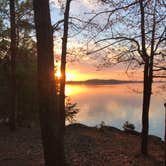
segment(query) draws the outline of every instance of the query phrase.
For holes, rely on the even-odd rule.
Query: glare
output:
[[[81,93],[82,93],[82,92],[87,90],[86,87],[82,86],[78,86],[76,85],[74,86],[70,85],[66,85],[65,90],[65,95],[67,96],[71,96],[69,97],[76,95],[77,93],[77,95]]]
[[[66,80],[69,81],[74,80],[75,77],[74,74],[70,73],[67,72],[66,75]]]
[[[55,74],[55,75],[59,80],[61,77],[61,72],[59,71],[58,70]]]
[[[66,81],[71,81],[75,79],[76,75],[71,73],[72,72],[69,73],[68,71],[66,74]],[[55,74],[55,78],[56,77],[59,79],[61,79],[62,75],[59,69]]]

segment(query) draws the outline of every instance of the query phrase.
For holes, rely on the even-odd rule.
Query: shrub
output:
[[[66,116],[65,114],[66,121],[68,121],[70,123],[74,123],[76,120],[76,115],[79,111],[79,108],[77,107],[77,103],[72,103],[70,98],[68,97],[66,97],[65,110],[65,112]]]
[[[127,120],[123,125],[124,132],[125,131],[131,131],[135,130],[135,125],[131,123],[130,124]]]

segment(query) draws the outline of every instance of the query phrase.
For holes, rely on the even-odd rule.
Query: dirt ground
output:
[[[133,134],[124,132],[112,127],[103,127],[102,129],[98,129],[94,127],[88,127],[81,124],[74,124],[67,127],[66,126],[65,144],[65,152],[67,165],[72,166],[158,166],[163,165],[164,155],[164,143],[158,138],[153,136],[149,136],[149,156],[147,157],[141,155],[140,150],[140,145],[141,139],[140,134],[136,133]],[[10,132],[6,126],[0,126],[0,166],[44,166],[44,162],[41,141],[39,128],[20,128],[15,132]]]

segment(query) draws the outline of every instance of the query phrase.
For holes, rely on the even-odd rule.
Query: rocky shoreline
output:
[[[136,132],[124,132],[114,127],[104,126],[100,128],[93,127],[89,127],[81,124],[74,124],[66,127],[65,144],[65,149],[66,161],[68,166],[128,166],[158,166],[163,165],[164,157],[164,142],[159,137],[153,136],[149,136],[149,156],[147,157],[141,155],[140,150],[141,137],[140,133]],[[0,126],[0,162],[2,166],[43,166],[44,164],[40,134],[40,128],[20,128],[15,132],[10,132],[6,126]]]

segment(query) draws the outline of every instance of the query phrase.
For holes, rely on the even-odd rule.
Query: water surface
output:
[[[70,97],[73,102],[77,102],[80,109],[79,113],[76,117],[77,122],[90,126],[95,126],[99,125],[103,120],[106,125],[114,126],[118,128],[122,129],[123,124],[126,120],[136,125],[136,131],[141,131],[141,127],[142,105],[142,84],[120,84],[118,85],[66,85],[66,95]],[[151,104],[150,109],[150,120],[149,133],[164,138],[164,120],[165,112],[163,104],[165,101],[166,94],[159,89],[160,85],[161,84],[154,85],[154,92],[152,96]]]

